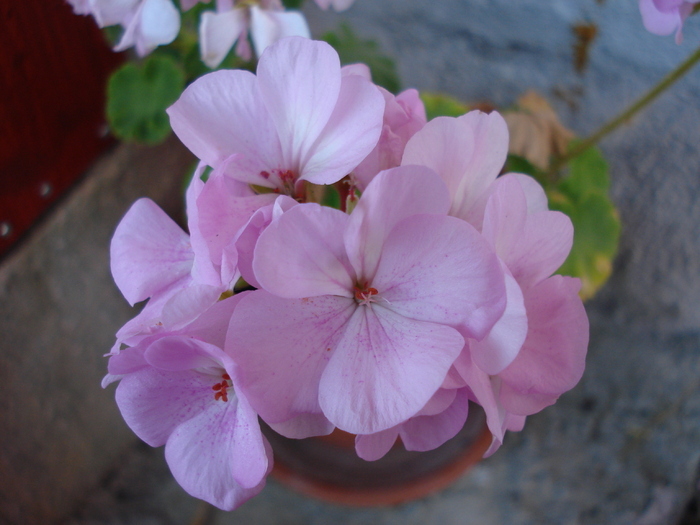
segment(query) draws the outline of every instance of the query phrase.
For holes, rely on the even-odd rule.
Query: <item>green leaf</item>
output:
[[[340,196],[337,190],[334,186],[330,185],[326,185],[323,190],[325,190],[323,199],[321,203],[324,206],[330,207],[336,209],[340,209]]]
[[[590,193],[574,203],[569,197],[562,193],[554,191],[549,193],[550,208],[564,212],[571,218],[574,228],[574,240],[572,249],[568,257],[557,273],[580,278],[582,282],[581,297],[585,300],[591,298],[608,279],[612,271],[612,262],[617,251],[620,231],[620,223],[617,211],[607,195],[596,193]]]
[[[583,152],[572,159],[569,163],[569,174],[559,183],[559,189],[570,197],[575,200],[579,200],[590,193],[597,193],[606,195],[610,186],[610,179],[608,173],[608,165],[599,148],[595,147],[590,147]],[[572,141],[570,147],[575,146],[576,142]]]
[[[401,87],[394,61],[380,52],[379,46],[375,41],[359,39],[347,24],[342,24],[337,32],[329,32],[323,35],[321,39],[333,46],[338,53],[342,64],[364,63],[370,68],[373,82],[396,94]]]
[[[304,2],[304,0],[282,0],[284,5],[285,9],[300,9]]]
[[[107,117],[113,133],[121,139],[154,144],[161,142],[170,134],[170,123],[164,110],[177,100],[184,88],[185,77],[181,67],[170,57],[153,53],[140,65],[128,63],[117,70],[109,80],[107,94]]]
[[[469,111],[469,107],[464,103],[457,99],[441,93],[421,92],[420,96],[426,108],[427,119],[431,120],[436,117],[440,116],[457,117],[462,115]]]

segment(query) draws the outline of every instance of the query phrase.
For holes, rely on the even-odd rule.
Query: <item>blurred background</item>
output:
[[[0,279],[0,523],[140,524],[526,524],[700,524],[697,495],[700,444],[700,68],[695,69],[638,116],[601,142],[612,179],[611,195],[622,220],[621,240],[611,279],[587,305],[592,330],[586,371],[580,384],[553,406],[529,418],[522,433],[508,434],[503,448],[439,494],[394,508],[352,509],[304,498],[271,480],[263,493],[232,513],[219,512],[186,495],[171,478],[161,452],[140,444],[120,418],[110,389],[99,388],[114,333],[133,313],[112,282],[108,262],[109,239],[119,219],[137,197],[150,196],[174,217],[180,217],[182,179],[194,160],[174,137],[157,147],[123,145],[110,138],[103,119],[105,78],[122,60],[107,47],[91,19],[75,16],[63,0],[28,0],[0,5]],[[700,45],[700,18],[688,19],[683,45],[644,30],[635,0],[587,0],[358,0],[346,13],[323,12],[310,2],[304,8],[314,36],[347,22],[360,37],[374,39],[396,62],[403,87],[444,92],[471,103],[485,103],[508,109],[530,88],[539,91],[573,132],[584,137],[636,99]]]

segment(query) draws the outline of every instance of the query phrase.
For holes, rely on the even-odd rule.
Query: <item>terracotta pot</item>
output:
[[[358,457],[354,450],[354,435],[337,430],[328,436],[298,440],[283,437],[266,428],[265,433],[274,450],[275,464],[272,474],[278,481],[301,493],[333,503],[362,507],[392,505],[418,499],[443,489],[481,459],[491,443],[491,435],[487,428],[485,415],[478,405],[470,404],[470,414],[467,423],[457,435],[437,449],[426,452],[409,452],[399,442],[380,460],[369,462]]]

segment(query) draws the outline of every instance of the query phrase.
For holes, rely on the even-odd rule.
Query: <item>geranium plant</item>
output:
[[[357,453],[368,460],[382,457],[400,434],[405,447],[415,450],[434,449],[456,434],[467,419],[470,400],[484,406],[493,438],[492,453],[502,444],[504,431],[522,429],[525,417],[551,404],[582,377],[589,330],[576,278],[552,275],[568,256],[574,234],[570,219],[560,212],[549,211],[543,189],[533,178],[515,173],[498,177],[506,160],[509,130],[499,113],[470,112],[458,118],[442,117],[429,122],[415,90],[394,96],[373,84],[365,67],[342,68],[336,52],[326,44],[296,37],[281,40],[262,53],[256,75],[243,70],[212,73],[193,83],[168,111],[174,131],[202,162],[187,191],[189,237],[149,200],[138,201],[121,222],[112,241],[112,272],[119,287],[131,303],[150,298],[142,312],[119,332],[105,383],[118,380],[117,402],[127,422],[148,444],[166,444],[166,457],[176,478],[190,493],[230,510],[260,489],[273,460],[257,423],[256,414],[280,434],[295,438],[326,434],[337,428],[356,434]],[[237,293],[243,281],[256,289]],[[202,177],[205,166],[212,169],[205,182]]]
[[[482,406],[492,439],[487,456],[501,447],[506,431],[521,431],[527,417],[551,405],[582,378],[588,342],[588,322],[581,298],[591,297],[610,274],[620,226],[610,199],[607,164],[594,144],[644,107],[700,59],[700,50],[640,100],[589,137],[577,140],[542,99],[530,93],[503,116],[496,111],[481,112],[447,96],[399,90],[392,63],[373,44],[361,41],[347,27],[325,39],[333,45],[311,40],[303,15],[274,0],[181,1],[179,8],[169,0],[69,0],[77,13],[93,15],[100,26],[121,25],[115,50],[133,46],[140,57],[170,43],[170,52],[152,53],[143,64],[126,64],[110,81],[108,112],[116,134],[156,143],[172,130],[200,161],[186,189],[187,233],[147,198],[136,202],[118,225],[111,244],[111,267],[116,284],[130,304],[147,301],[140,313],[118,331],[103,385],[118,382],[115,398],[127,424],[149,445],[164,447],[173,476],[189,493],[223,509],[232,510],[261,490],[273,465],[273,453],[260,428],[259,419],[280,435],[297,438],[326,435],[336,428],[354,434],[356,453],[365,460],[378,460],[400,439],[407,450],[428,451],[455,437],[468,418],[470,403]],[[697,1],[639,0],[644,23],[651,32],[681,36],[682,23],[698,8]],[[316,0],[322,8],[346,9],[353,0]],[[134,93],[150,101],[131,105]]]

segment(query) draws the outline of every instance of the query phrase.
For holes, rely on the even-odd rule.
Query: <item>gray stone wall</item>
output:
[[[146,195],[160,203],[175,217],[180,210],[182,179],[194,159],[175,139],[158,148],[121,146],[98,162],[83,181],[0,266],[0,523],[17,524],[50,523],[70,512],[100,480],[135,438],[120,418],[112,393],[99,387],[106,370],[106,359],[102,357],[113,344],[115,331],[134,314],[113,283],[109,269],[109,241],[118,221],[135,199]]]

